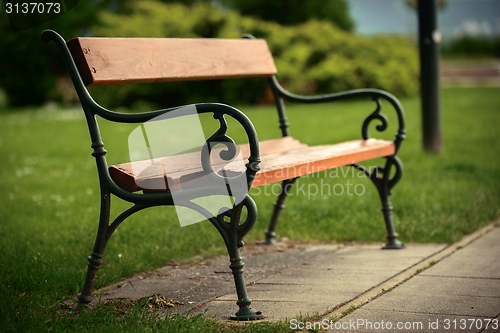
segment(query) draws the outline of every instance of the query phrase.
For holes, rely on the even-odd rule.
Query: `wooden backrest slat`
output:
[[[248,77],[264,77],[274,75],[277,71],[271,54],[265,41],[257,39],[188,39],[166,38],[76,38],[71,40],[67,44],[76,62],[85,85],[104,85],[126,83],[136,83],[214,79]]]

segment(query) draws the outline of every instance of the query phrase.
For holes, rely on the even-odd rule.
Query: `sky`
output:
[[[456,37],[466,34],[474,36],[483,35],[500,35],[500,0],[448,0],[448,4],[438,15],[438,26],[444,39]],[[351,13],[356,23],[356,31],[361,34],[388,33],[401,33],[413,35],[417,35],[417,16],[415,11],[407,6],[404,0],[348,0],[350,7]]]

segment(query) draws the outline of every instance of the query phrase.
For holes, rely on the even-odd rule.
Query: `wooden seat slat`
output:
[[[328,145],[314,146],[303,149],[285,152],[281,154],[262,155],[261,169],[257,174],[252,185],[254,187],[303,176],[314,173],[319,172],[376,158],[389,156],[395,153],[395,144],[391,141],[371,139],[367,140],[357,140]]]
[[[260,142],[261,158],[260,171],[256,174],[252,187],[256,187],[276,182],[338,167],[394,154],[395,146],[392,141],[378,140],[374,139],[349,141],[332,145],[310,146],[290,137],[284,137]],[[201,176],[203,175],[200,152],[154,159],[146,161],[138,161],[111,166],[109,170],[112,178],[119,186],[128,191],[133,192],[141,190],[164,191],[169,190],[169,184],[176,186],[176,189],[189,188],[193,185],[188,181],[197,179],[196,186],[203,186]],[[230,163],[220,160],[215,160],[218,156],[218,152],[212,152],[212,166],[217,173],[223,169],[227,172],[237,174],[245,172],[245,167],[243,163]],[[241,160],[247,161],[248,153],[248,145],[240,145]]]

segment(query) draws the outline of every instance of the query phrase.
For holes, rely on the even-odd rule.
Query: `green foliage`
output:
[[[311,19],[315,19],[328,21],[344,31],[353,31],[354,27],[354,23],[349,14],[348,3],[344,0],[331,0],[327,1],[317,0],[310,0],[306,1],[300,0],[290,0],[286,1],[276,0],[223,0],[222,2],[226,4],[230,7],[237,10],[244,16],[250,16],[264,20],[274,22],[285,25],[294,25],[306,22]]]
[[[494,38],[483,36],[475,37],[466,35],[455,39],[444,42],[441,47],[441,55],[445,58],[500,58],[500,37],[494,37]]]
[[[54,45],[47,45],[40,40],[40,33],[45,29],[50,28],[57,31],[66,37],[71,36],[86,35],[89,26],[98,24],[98,12],[116,1],[108,0],[98,1],[100,0],[76,1],[62,1],[62,12],[67,7],[67,11],[55,19],[46,23],[44,15],[29,15],[29,23],[24,17],[28,14],[7,17],[4,5],[4,1],[0,1],[0,87],[4,89],[10,106],[36,105],[44,102],[48,99],[59,99],[60,95],[55,88],[57,79],[54,73],[62,75],[66,72],[60,62],[53,62],[52,59],[61,59]],[[115,9],[120,10],[122,5]],[[26,29],[19,31],[20,28]]]
[[[408,40],[401,37],[361,37],[346,32],[325,21],[312,20],[297,26],[284,27],[272,22],[249,18],[212,3],[191,0],[180,3],[168,1],[92,1],[79,1],[76,7],[54,20],[16,33],[11,32],[7,20],[0,20],[0,44],[0,86],[4,91],[10,106],[34,105],[44,103],[47,99],[69,103],[74,100],[74,91],[66,76],[67,72],[54,45],[41,42],[39,35],[43,29],[50,28],[59,32],[67,39],[77,36],[87,35],[117,37],[172,37],[239,38],[247,32],[267,40],[275,59],[279,72],[278,77],[285,86],[296,93],[329,93],[347,89],[369,87],[385,89],[399,96],[410,96],[416,94],[418,71],[415,46]],[[195,102],[253,103],[258,102],[269,102],[264,80],[240,80],[144,85],[96,88],[92,91],[98,101],[107,107],[127,106],[138,110],[159,106],[163,107]]]
[[[103,12],[100,17],[105,26],[93,28],[93,34],[100,36],[135,37],[171,37],[238,38],[247,33],[266,40],[274,56],[278,71],[278,78],[290,90],[297,93],[327,93],[350,89],[367,87],[385,89],[399,96],[411,96],[416,94],[418,89],[418,72],[417,53],[414,44],[407,38],[396,36],[363,37],[344,32],[328,22],[312,20],[297,26],[284,27],[272,22],[263,21],[244,16],[232,11],[222,12],[216,5],[198,3],[189,7],[174,3],[167,5],[151,1],[142,1],[134,4],[132,13],[127,15]],[[181,104],[198,101],[222,101],[226,103],[254,103],[262,100],[265,95],[265,83],[261,80],[225,81],[128,86],[95,90],[98,101],[110,106],[133,105],[134,101],[142,100],[163,106]]]
[[[287,83],[289,89],[300,93],[321,92],[319,93],[335,92],[343,90],[368,87],[385,89],[399,96],[407,96],[416,94],[418,87],[418,65],[416,57],[416,51],[412,42],[406,38],[400,37],[379,36],[370,38],[351,35],[343,32],[324,22],[312,21],[295,28],[289,42],[290,47],[285,48],[282,55],[277,61],[278,69],[284,67],[279,76],[283,80]]]

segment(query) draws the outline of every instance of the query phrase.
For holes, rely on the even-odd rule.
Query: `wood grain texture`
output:
[[[337,144],[316,146],[309,146],[304,148],[273,154],[267,154],[262,156],[261,169],[257,174],[252,185],[254,187],[315,173],[376,158],[393,155],[395,152],[395,144],[391,141],[371,139],[367,140],[359,140],[349,141]]]
[[[251,77],[264,77],[274,75],[277,71],[271,54],[265,41],[257,39],[189,39],[167,38],[80,38],[71,39],[67,44],[79,69],[85,85],[106,85],[126,83],[138,83],[213,79]]]
[[[391,141],[373,139],[349,141],[331,145],[309,146],[291,137],[287,137],[260,142],[261,158],[260,170],[256,175],[252,187],[256,187],[292,178],[298,177],[376,158],[393,155],[395,151],[395,144]],[[192,185],[191,180],[199,178],[203,175],[201,163],[200,153],[190,153],[188,154],[180,155],[145,161],[141,161],[114,165],[109,168],[111,176],[116,183],[125,190],[132,192],[141,190],[152,191],[170,191],[169,184],[174,186],[176,190],[186,188]],[[213,169],[218,173],[223,167],[226,172],[239,173],[246,172],[242,163],[228,163],[217,159],[218,153],[214,152],[212,162]],[[247,161],[249,149],[248,145],[239,145],[242,159]],[[139,174],[136,170],[142,170]],[[204,184],[196,182],[200,186]]]

